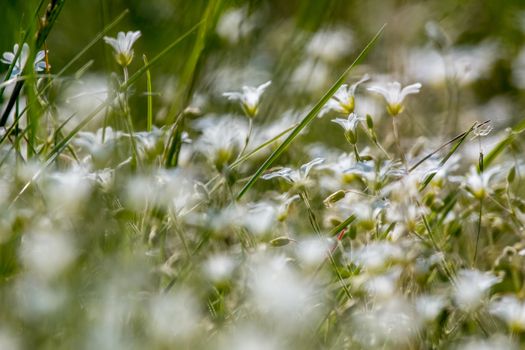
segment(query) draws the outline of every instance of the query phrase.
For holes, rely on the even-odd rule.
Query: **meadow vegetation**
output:
[[[2,9],[0,115],[0,349],[518,349],[525,346],[525,162],[523,156],[525,121],[525,7],[518,1],[364,1],[250,1],[210,0],[100,1],[34,0],[7,2]]]

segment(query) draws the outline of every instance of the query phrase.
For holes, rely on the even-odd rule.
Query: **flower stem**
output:
[[[392,121],[394,137],[396,146],[398,150],[400,157],[405,167],[408,172],[408,165],[403,151],[402,150],[400,142],[400,140],[397,127],[396,118],[394,117],[392,117]]]
[[[246,136],[244,145],[242,149],[238,155],[235,161],[235,162],[241,158],[246,150],[252,135],[253,129],[253,120],[252,118],[248,118],[249,122],[248,131]]]
[[[138,151],[136,143],[134,136],[134,128],[130,110],[128,100],[127,88],[123,93],[122,106],[123,111],[126,117],[125,122],[127,125],[128,130],[130,134],[130,139],[132,150],[132,165],[133,169],[137,164],[138,160]],[[128,72],[127,67],[123,66],[123,71],[124,85],[126,85],[128,78]]]
[[[354,142],[353,147],[353,149],[355,156],[357,162],[361,162],[361,158],[359,153],[358,150],[357,146]]]

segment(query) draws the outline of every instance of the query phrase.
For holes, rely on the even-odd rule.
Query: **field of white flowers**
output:
[[[34,0],[8,3],[2,15],[0,108],[0,350],[35,349],[519,349],[525,347],[525,192],[524,188],[525,8],[520,2],[432,1],[421,3],[406,1],[191,1],[99,1]]]

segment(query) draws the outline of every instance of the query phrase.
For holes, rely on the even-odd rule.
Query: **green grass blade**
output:
[[[262,143],[251,151],[232,163],[230,167],[233,168],[237,167],[237,166],[253,156],[254,155],[267,146],[273,143],[289,132],[299,124],[296,123],[289,127],[284,130],[277,135],[270,139]]]
[[[147,89],[147,126],[146,131],[151,132],[153,124],[153,114],[152,95],[152,91],[151,74],[149,68],[147,71],[146,69]],[[146,55],[143,55],[143,60],[146,67],[148,65],[148,61]]]
[[[453,138],[446,142],[436,149],[428,154],[411,167],[410,166],[409,172],[411,172],[414,170],[427,160],[447,146],[460,139],[464,138],[467,133],[470,133],[471,130],[462,133]],[[476,126],[476,128],[478,128],[488,123],[490,121],[486,121]]]
[[[504,150],[504,149],[512,143],[517,135],[525,131],[525,120],[520,121],[512,130],[509,135],[499,142],[494,147],[484,158],[484,164],[487,168]]]
[[[440,161],[439,166],[440,167],[442,167],[448,160],[457,150],[472,131],[480,126],[485,124],[489,122],[487,120],[486,122],[479,124],[477,122],[473,124],[469,130],[462,134],[463,135],[458,141],[450,150],[444,158]],[[436,171],[427,176],[424,181],[422,185],[420,186],[419,191],[422,192],[428,185],[438,172]]]
[[[365,56],[369,50],[376,42],[385,28],[386,24],[385,23],[378,31],[348,68],[343,72],[339,78],[317,103],[299,124],[283,142],[266,160],[257,170],[237,195],[237,200],[241,198],[255,183],[262,174],[265,171],[270,167],[296,138],[302,130],[310,124],[322,108],[344,82],[348,74]]]
[[[356,215],[354,214],[348,217],[348,218],[338,225],[332,229],[330,230],[329,235],[332,236],[336,235],[337,234],[350,225],[356,219]]]

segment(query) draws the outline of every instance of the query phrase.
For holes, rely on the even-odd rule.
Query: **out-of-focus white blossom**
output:
[[[460,308],[466,311],[473,311],[482,304],[483,300],[487,295],[491,287],[501,281],[501,278],[495,276],[489,272],[483,272],[476,270],[469,270],[465,269],[458,272],[454,291],[454,300]]]
[[[262,315],[266,315],[271,320],[278,323],[281,327],[290,328],[305,326],[307,324],[313,324],[318,318],[317,306],[320,301],[316,296],[314,287],[308,280],[304,278],[288,265],[286,256],[273,256],[266,254],[259,254],[252,257],[252,261],[250,265],[249,282],[251,298],[253,304]]]
[[[243,7],[241,8],[234,8],[224,11],[219,20],[216,27],[217,34],[222,38],[226,40],[231,44],[236,44],[242,39],[248,36],[252,32],[255,27],[255,23],[254,18],[248,16],[247,8]]]
[[[181,290],[174,293],[162,294],[152,299],[150,306],[150,322],[148,322],[149,330],[157,339],[168,342],[178,340],[183,340],[192,337],[197,329],[200,316],[200,312],[197,300],[192,295],[189,291]]]
[[[22,341],[10,330],[6,328],[0,328],[0,349],[11,350],[15,350],[22,349]]]
[[[518,300],[514,295],[509,295],[502,298],[498,300],[491,302],[489,310],[493,314],[505,321],[511,330],[515,331],[521,331],[525,330],[525,302]]]
[[[65,122],[69,118],[68,122],[65,124],[64,129],[70,131],[77,126],[80,121],[87,116],[95,111],[100,105],[106,101],[109,95],[109,90],[107,78],[101,75],[89,74],[79,79],[74,81],[65,88],[61,92],[57,108],[58,108],[60,120]],[[88,126],[92,130],[99,126],[106,112],[109,107],[104,107],[96,114]]]
[[[228,255],[224,254],[215,254],[207,259],[203,267],[206,274],[212,281],[217,282],[221,282],[230,278],[234,270],[236,263],[232,257]]]
[[[194,147],[208,158],[219,170],[232,161],[239,151],[244,141],[244,135],[246,135],[247,126],[244,120],[237,119],[223,116],[224,117],[210,117],[200,120],[197,126],[202,131],[202,135],[193,143]]]
[[[352,251],[348,253],[349,260],[357,265],[371,271],[383,269],[387,263],[394,261],[402,261],[407,255],[399,245],[387,242],[383,242],[374,242]]]
[[[384,300],[392,298],[392,296],[396,294],[398,281],[401,275],[402,269],[398,266],[397,266],[390,269],[385,273],[377,275],[369,276],[364,275],[368,278],[364,284],[365,289],[368,293],[378,299],[382,299]]]
[[[352,329],[354,337],[366,348],[404,348],[403,344],[408,344],[412,338],[416,335],[421,326],[416,313],[412,305],[405,300],[399,297],[394,297],[375,304],[369,308],[364,308],[356,312],[352,315],[353,325]]]
[[[433,85],[440,85],[445,83],[447,79],[452,79],[457,82],[460,86],[465,86],[470,84],[489,75],[491,69],[502,51],[498,48],[498,44],[493,42],[483,42],[475,46],[461,46],[453,47],[446,52],[441,52],[429,47],[412,48],[409,52],[406,67],[408,75],[414,79],[423,83]],[[513,65],[514,81],[519,85],[522,67],[522,60],[517,59]]]
[[[255,322],[254,324],[248,324],[238,325],[221,343],[219,347],[220,350],[278,350],[285,349],[283,346],[284,341],[280,340],[278,335],[275,331],[269,334],[259,327]]]
[[[56,232],[52,232],[50,227],[44,227],[40,229],[36,226],[33,231],[27,233],[23,238],[20,253],[20,257],[22,262],[28,269],[36,274],[45,278],[50,279],[59,275],[69,267],[74,261],[77,255],[77,250],[75,242],[71,236],[64,233]]]
[[[421,295],[416,298],[415,303],[416,309],[419,316],[426,322],[431,322],[435,320],[437,316],[441,313],[446,304],[445,296],[439,295]]]
[[[347,55],[352,49],[354,39],[352,34],[348,29],[342,28],[335,29],[328,29],[319,31],[314,34],[307,46],[307,53],[313,57],[320,58],[328,63],[333,63]]]
[[[293,86],[297,90],[304,93],[305,92],[312,93],[323,89],[327,83],[330,73],[329,67],[321,61],[320,61],[309,58],[299,64],[292,74],[291,82]]]
[[[510,338],[503,335],[494,335],[489,338],[469,339],[471,340],[464,341],[455,348],[458,350],[518,350],[519,348],[517,344]]]
[[[299,260],[303,263],[308,266],[316,266],[328,257],[329,252],[334,243],[331,239],[325,238],[319,238],[311,238],[299,241],[297,244],[296,252]]]

